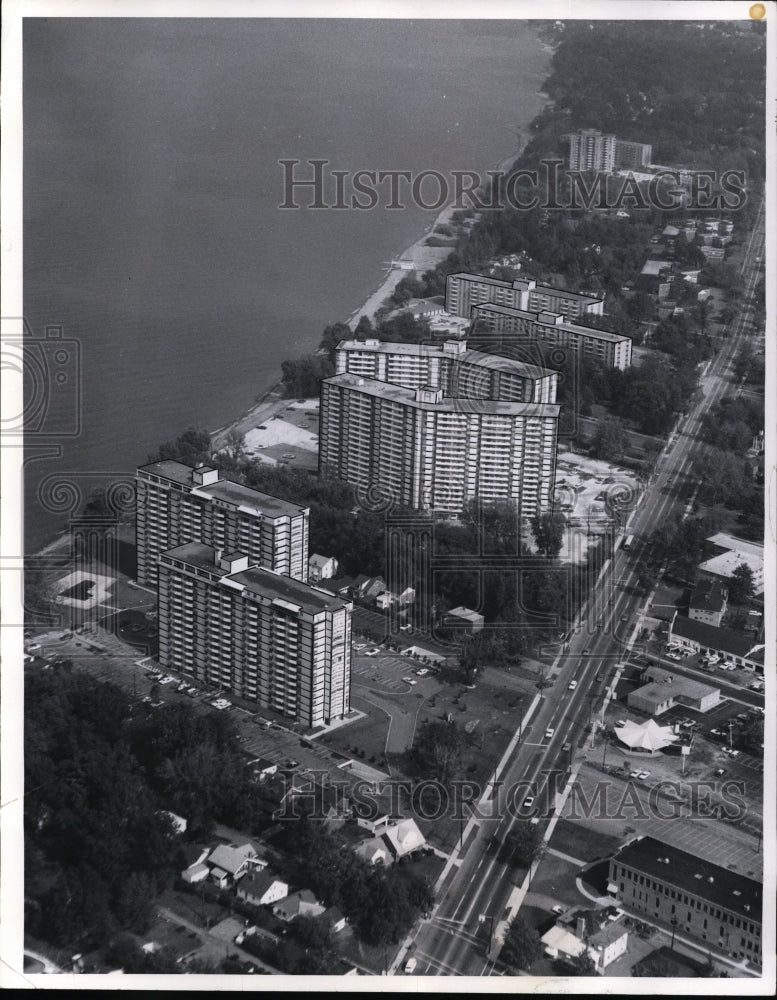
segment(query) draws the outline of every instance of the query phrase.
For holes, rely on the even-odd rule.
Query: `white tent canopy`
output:
[[[672,730],[671,726],[660,726],[652,718],[640,724],[628,720],[625,725],[615,730],[620,741],[624,743],[631,749],[641,749],[653,753],[675,741],[679,738]]]

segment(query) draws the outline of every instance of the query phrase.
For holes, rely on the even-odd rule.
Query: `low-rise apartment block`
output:
[[[159,661],[164,667],[299,722],[308,727],[316,727],[344,716],[349,710],[352,603],[292,578],[250,563],[248,557],[238,552],[226,553],[201,542],[188,542],[160,555],[158,589]]]
[[[219,470],[202,466],[194,468],[172,459],[140,467],[136,473],[136,522],[137,578],[140,583],[153,586],[157,580],[157,563],[163,552],[189,541],[201,542],[226,551],[239,551],[245,554],[252,565],[259,565],[299,580],[307,579],[308,566],[309,508],[259,492],[222,477]]]

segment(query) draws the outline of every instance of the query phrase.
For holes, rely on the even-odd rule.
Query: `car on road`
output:
[[[370,650],[369,651],[368,649],[364,655],[372,657],[378,655],[380,651],[379,649],[375,648]]]
[[[566,907],[557,904],[553,906],[551,912],[558,915],[563,915],[566,911]]]
[[[569,682],[568,689],[571,690],[575,690],[577,686],[577,681],[578,680],[574,679]]]
[[[522,804],[522,808],[527,809],[532,808],[534,801],[534,796],[529,794],[524,800]]]
[[[402,678],[403,681],[408,684],[412,686],[417,684],[417,681],[415,679],[406,676]]]
[[[678,654],[674,653],[668,653],[667,656],[668,659],[678,662],[682,659],[681,658]]]
[[[590,655],[590,649],[588,648],[584,649],[582,656],[583,655],[585,656]]]
[[[299,761],[292,758],[287,758],[285,761],[285,767],[290,768],[299,767]]]
[[[415,970],[417,966],[417,960],[415,957],[411,957],[405,964],[404,970],[405,974],[412,974]]]
[[[622,720],[617,720],[614,727],[619,728],[625,726],[625,720],[620,719]]]
[[[629,616],[625,614],[621,616],[620,620],[623,622],[627,621]]]
[[[554,736],[555,730],[554,728],[547,728],[545,732],[545,739],[550,739]]]
[[[571,743],[567,742],[563,744],[562,748],[562,752],[567,753],[571,752]]]

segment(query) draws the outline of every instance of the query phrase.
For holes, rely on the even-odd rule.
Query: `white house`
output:
[[[330,579],[336,576],[339,566],[338,560],[334,557],[329,557],[316,553],[309,558],[308,565],[308,581],[311,583],[316,583],[324,579]]]
[[[219,884],[224,883],[223,875],[229,876],[227,880],[237,881],[245,875],[249,869],[258,870],[266,867],[266,862],[258,857],[256,849],[249,842],[241,845],[218,845],[210,854],[207,860],[211,867],[214,880]]]
[[[236,890],[236,895],[252,905],[259,906],[270,904],[282,899],[288,895],[289,885],[267,871],[259,871],[250,874],[241,880]]]
[[[424,837],[414,820],[410,817],[387,827],[382,836],[395,858],[398,859],[424,846],[426,842]]]
[[[362,842],[362,843],[356,846],[354,853],[359,857],[373,865],[390,865],[392,862],[392,857],[386,844],[380,836],[376,836]]]

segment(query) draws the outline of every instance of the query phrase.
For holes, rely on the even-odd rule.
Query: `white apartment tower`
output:
[[[312,728],[343,717],[349,710],[352,604],[325,591],[253,564],[240,552],[227,553],[206,544],[191,541],[161,554],[158,565],[159,621],[159,661],[163,666]]]
[[[140,583],[152,586],[157,582],[157,562],[162,553],[186,542],[201,542],[228,552],[238,551],[246,554],[251,565],[258,565],[299,580],[307,578],[309,522],[309,508],[256,491],[221,477],[218,470],[202,466],[196,469],[172,459],[140,467],[136,473],[136,522],[137,578]]]

